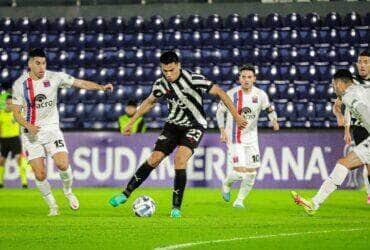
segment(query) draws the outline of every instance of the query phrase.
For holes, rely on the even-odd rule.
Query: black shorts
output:
[[[0,138],[0,155],[5,158],[7,157],[9,153],[11,153],[11,157],[15,157],[17,155],[21,154],[22,149],[21,142],[19,137],[13,137],[9,138]]]
[[[355,142],[355,145],[357,145],[361,143],[363,141],[368,138],[369,134],[367,130],[363,127],[359,126],[351,126],[352,130],[353,138]]]
[[[162,131],[160,136],[159,136],[154,148],[154,151],[160,151],[167,155],[171,154],[177,146],[185,146],[189,148],[193,151],[197,148],[203,136],[205,130],[201,127],[183,127],[168,123],[166,123]]]

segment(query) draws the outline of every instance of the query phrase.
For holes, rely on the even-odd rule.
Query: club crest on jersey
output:
[[[252,99],[253,104],[254,103],[258,103],[258,96],[254,96]]]
[[[43,82],[45,88],[50,87],[50,81],[48,80]]]
[[[237,163],[239,161],[238,156],[234,156],[233,159],[233,163]]]

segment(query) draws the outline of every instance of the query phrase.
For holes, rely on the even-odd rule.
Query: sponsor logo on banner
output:
[[[261,167],[259,168],[256,183],[256,188],[318,188],[333,168],[337,160],[343,153],[343,148],[341,142],[341,136],[338,130],[338,133],[321,134],[307,133],[290,133],[273,134],[269,132],[260,132]],[[80,132],[77,138],[73,132],[64,134],[69,151],[75,186],[122,186],[133,176],[138,166],[150,156],[153,144],[160,134],[153,133],[133,135],[124,140],[115,133],[111,132],[95,133],[93,137],[89,132]],[[228,155],[224,144],[220,143],[218,134],[205,134],[200,144],[189,161],[187,168],[188,186],[219,187],[227,172],[232,166],[233,157]],[[166,157],[159,167],[155,169],[144,183],[145,186],[158,186],[171,187],[173,183],[174,172],[173,155]],[[48,159],[48,179],[53,181],[56,186],[61,185],[58,172],[53,164],[53,160]],[[19,182],[18,171],[15,163],[13,167],[7,168],[6,181],[14,186]]]

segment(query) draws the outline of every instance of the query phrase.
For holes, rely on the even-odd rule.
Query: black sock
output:
[[[368,180],[370,184],[370,175],[368,175]]]
[[[183,196],[187,180],[186,169],[181,169],[179,170],[175,170],[174,188],[173,193],[173,208],[177,208],[180,209],[181,207]]]
[[[138,168],[136,172],[127,185],[126,189],[122,192],[127,196],[125,197],[129,197],[133,191],[141,185],[147,178],[150,174],[154,168],[151,166],[146,162],[145,162]]]

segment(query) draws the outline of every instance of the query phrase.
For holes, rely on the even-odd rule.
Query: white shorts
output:
[[[369,137],[353,148],[353,152],[359,157],[363,164],[370,164],[370,135]]]
[[[28,160],[36,159],[41,157],[46,158],[47,155],[53,156],[55,154],[59,152],[68,152],[62,131],[57,127],[54,128],[40,129],[36,136],[32,136],[28,133],[22,133],[22,140],[23,148],[26,154]]]
[[[244,167],[259,168],[260,166],[260,155],[259,148],[258,144],[248,145],[248,146],[240,144],[230,144],[228,147],[228,152],[234,167]]]

